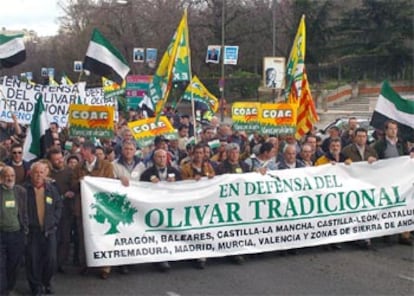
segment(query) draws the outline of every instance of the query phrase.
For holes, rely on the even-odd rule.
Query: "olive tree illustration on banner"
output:
[[[117,193],[99,192],[93,195],[96,200],[96,203],[91,205],[91,209],[96,209],[96,213],[90,217],[94,219],[99,223],[102,224],[106,221],[111,225],[111,228],[104,234],[107,235],[119,233],[117,227],[120,223],[127,224],[131,224],[133,221],[133,216],[137,211],[131,204],[126,195],[122,195]]]

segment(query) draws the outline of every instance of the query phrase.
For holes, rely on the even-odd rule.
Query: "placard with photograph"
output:
[[[83,62],[81,61],[74,61],[74,72],[82,72],[83,70]]]
[[[283,89],[285,85],[285,57],[264,57],[263,68],[263,79],[265,88],[278,89]]]
[[[217,45],[209,45],[207,51],[206,59],[206,63],[213,63],[217,64],[220,62],[221,46]]]
[[[48,77],[48,68],[44,67],[42,67],[41,70],[41,76],[44,77]]]
[[[134,48],[133,51],[133,62],[136,63],[143,63],[145,59],[145,53],[144,48]]]

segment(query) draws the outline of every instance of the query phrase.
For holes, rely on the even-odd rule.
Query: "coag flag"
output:
[[[311,93],[308,79],[305,70],[306,33],[305,16],[303,15],[299,24],[298,30],[292,47],[287,65],[287,83],[286,94],[288,103],[297,104],[298,108],[297,113],[296,132],[295,137],[300,138],[312,129],[313,125],[320,120],[319,119],[314,104]]]
[[[384,81],[381,90],[376,106],[371,119],[371,126],[382,130],[384,127],[384,123],[388,120],[393,120],[397,122],[399,126],[399,135],[405,140],[413,142],[414,140],[414,100],[409,100],[401,97],[390,85],[388,81]]]
[[[19,64],[26,60],[26,52],[24,43],[23,38],[23,34],[13,35],[8,36],[0,33],[0,63],[2,67],[9,68]]]
[[[185,11],[183,16],[173,37],[159,64],[152,81],[149,86],[149,96],[155,109],[155,114],[158,118],[160,115],[167,99],[172,86],[172,82],[175,76],[180,76],[178,71],[182,68],[180,63],[184,64],[185,56],[189,63],[189,51],[188,36],[186,38],[186,44],[182,43],[183,36],[186,31],[188,35],[187,14],[187,11]],[[188,47],[186,50],[180,47],[181,45]],[[174,68],[176,72],[174,75]]]
[[[300,98],[301,92],[304,65],[305,61],[306,41],[306,37],[305,16],[303,15],[300,22],[290,54],[287,65],[287,74],[286,72],[287,81],[285,93],[290,103],[296,102]]]
[[[124,79],[121,85],[118,84],[104,77],[102,77],[102,82],[104,94],[105,99],[106,98],[111,98],[115,96],[121,95],[125,93],[126,83],[126,82]]]
[[[176,131],[169,120],[166,116],[161,116],[157,122],[155,117],[142,119],[136,121],[128,122],[128,126],[130,129],[135,139],[140,147],[144,147],[149,146],[153,143],[156,136],[163,135],[166,139],[171,140],[178,139],[178,135]]]
[[[72,86],[74,84],[70,79],[65,73],[63,73],[61,79],[61,85],[67,85]]]
[[[94,105],[94,106],[71,104],[69,110],[68,119],[70,127],[69,132],[69,136],[74,137],[81,136],[90,138],[94,137],[103,138],[109,138],[113,137],[114,129],[114,106],[104,106]]]
[[[49,76],[49,86],[59,86],[59,83],[55,80],[53,76]]]
[[[262,134],[271,134],[275,135],[284,134],[293,134],[297,128],[295,127],[297,120],[297,108],[296,104],[284,103],[261,103],[259,111],[258,120],[260,124],[260,129]]]
[[[177,35],[179,40],[174,66],[173,73],[173,81],[175,82],[186,81],[190,81],[191,77],[191,67],[189,39],[189,35],[187,19],[187,12],[185,9],[184,16],[184,22],[181,33],[180,35]]]
[[[82,68],[88,70],[100,76],[104,76],[120,84],[121,84],[130,70],[127,62],[123,55],[96,29],[94,29],[86,54]]]
[[[232,115],[233,129],[239,131],[243,131],[256,132],[260,131],[260,125],[258,117],[260,110],[260,103],[256,102],[236,102],[232,104]]]
[[[193,78],[189,85],[187,87],[182,97],[183,100],[189,101],[194,100],[205,104],[210,108],[208,109],[214,112],[214,113],[217,112],[219,106],[219,102],[217,98],[207,90],[207,89],[202,83],[197,76],[193,76]]]

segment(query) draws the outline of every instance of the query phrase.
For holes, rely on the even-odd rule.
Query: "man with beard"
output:
[[[61,150],[57,148],[51,148],[47,154],[47,158],[51,165],[50,177],[55,181],[55,184],[63,200],[63,205],[62,214],[59,225],[58,236],[58,272],[64,273],[63,265],[66,263],[69,256],[71,238],[72,226],[74,222],[74,217],[73,213],[74,209],[74,199],[75,193],[70,189],[73,172],[69,167],[65,167],[64,157]]]
[[[333,164],[342,162],[346,162],[346,158],[341,152],[342,147],[341,146],[341,139],[337,137],[338,138],[332,138],[329,145],[329,151],[324,155],[318,158],[315,163],[315,166],[317,166],[330,163]]]

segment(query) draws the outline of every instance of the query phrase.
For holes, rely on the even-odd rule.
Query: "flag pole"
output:
[[[82,77],[82,75],[84,71],[83,69],[82,71],[80,71],[78,78],[78,83],[79,83]]]
[[[186,41],[186,43],[188,47],[188,53],[189,73],[190,83],[189,81],[190,85],[192,80],[192,75],[191,56],[191,52],[189,40],[189,30],[188,21],[187,8],[185,8],[185,19],[186,25],[185,23],[185,28],[187,28],[187,31],[185,35]],[[195,113],[195,105],[193,96],[193,92],[191,89],[191,105],[193,122],[194,130],[194,136],[195,144],[197,144],[197,125]],[[181,97],[180,100],[181,102]]]
[[[176,112],[178,108],[178,104],[180,104],[182,100],[182,96],[181,96],[176,103],[174,107],[174,114]],[[191,84],[191,81],[190,82]]]
[[[279,88],[277,93],[276,102],[279,102],[280,100],[280,99],[282,92],[282,88]],[[284,102],[288,101],[286,99],[285,98]]]

